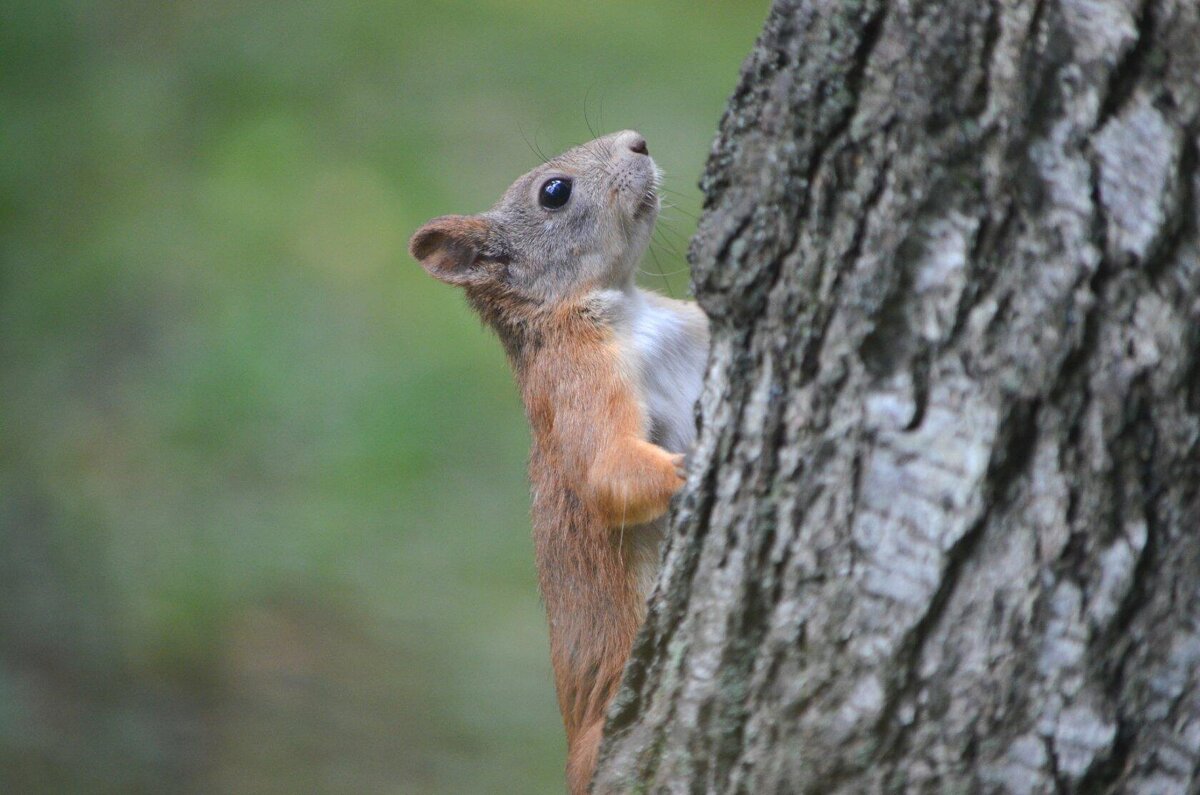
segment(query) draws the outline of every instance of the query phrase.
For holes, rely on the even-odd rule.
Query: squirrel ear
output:
[[[442,281],[456,285],[466,285],[481,278],[485,272],[479,263],[480,257],[486,246],[492,224],[484,217],[452,215],[435,218],[424,225],[410,238],[409,249],[412,256],[419,261],[429,274]]]

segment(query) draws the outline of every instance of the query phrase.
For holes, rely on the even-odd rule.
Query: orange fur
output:
[[[591,311],[581,296],[550,306],[522,299],[487,277],[491,265],[475,257],[465,235],[479,236],[478,230],[455,219],[442,219],[415,238],[414,253],[425,253],[427,266],[440,277],[465,286],[469,302],[500,337],[512,362],[532,432],[530,467],[533,531],[537,569],[548,616],[552,664],[568,742],[568,786],[572,795],[586,794],[598,752],[607,706],[617,691],[632,644],[644,617],[644,599],[633,566],[634,527],[661,516],[682,484],[682,458],[648,441],[645,408],[626,370],[614,331]],[[463,229],[453,245],[422,252],[417,244],[449,230]]]
[[[601,301],[589,302],[600,292],[624,289],[629,306],[642,304],[632,283],[637,261],[647,246],[657,212],[657,172],[642,136],[626,130],[574,149],[515,181],[497,205],[482,215],[433,218],[413,235],[409,251],[433,277],[462,288],[472,306],[502,340],[520,386],[532,432],[530,465],[533,529],[537,569],[548,616],[552,664],[568,743],[567,779],[571,795],[586,794],[595,765],[608,705],[616,693],[630,649],[644,616],[644,576],[661,534],[660,526],[642,527],[666,512],[672,495],[682,486],[682,457],[648,441],[649,421],[641,385],[629,368],[645,368],[644,351],[620,349],[630,343],[627,325],[621,342]],[[559,207],[540,205],[538,187],[550,176],[572,180],[571,204]],[[690,351],[707,350],[706,326],[684,318],[693,330]],[[695,357],[671,347],[676,365],[697,367]],[[684,417],[688,400],[683,392],[673,418]]]
[[[633,640],[644,617],[643,597],[630,567],[627,547],[633,536],[622,531],[662,515],[683,482],[677,472],[679,458],[646,440],[645,415],[635,390],[622,370],[620,353],[610,331],[590,317],[580,303],[566,303],[537,323],[539,345],[527,347],[516,368],[533,435],[530,469],[533,496],[533,527],[538,572],[550,622],[551,656],[568,742],[568,779],[571,793],[585,793],[596,759],[606,708],[616,692]]]

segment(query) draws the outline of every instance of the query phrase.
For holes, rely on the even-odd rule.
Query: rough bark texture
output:
[[[712,320],[714,336],[696,454],[658,590],[614,707],[595,787],[596,792],[1195,792],[1200,778],[1200,12],[1195,0],[777,1],[743,72],[702,182],[708,202],[692,252],[696,293]]]

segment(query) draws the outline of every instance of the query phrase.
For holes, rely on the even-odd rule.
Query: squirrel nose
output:
[[[634,130],[627,129],[618,133],[613,136],[616,144],[625,146],[632,152],[636,154],[648,155],[648,147],[645,139],[641,134]]]

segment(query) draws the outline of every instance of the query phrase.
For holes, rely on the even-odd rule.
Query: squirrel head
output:
[[[649,241],[659,208],[658,187],[660,174],[641,135],[629,130],[605,136],[574,148],[519,177],[490,210],[476,216],[440,216],[423,225],[410,240],[410,252],[434,278],[465,288],[477,306],[489,300],[515,301],[525,305],[555,304],[593,288],[632,286],[637,265]]]

